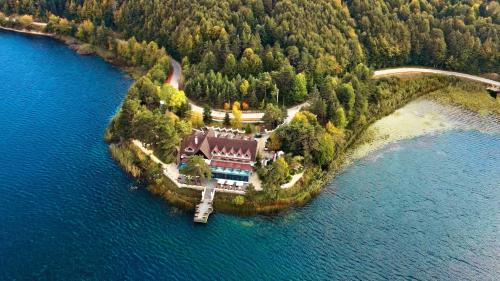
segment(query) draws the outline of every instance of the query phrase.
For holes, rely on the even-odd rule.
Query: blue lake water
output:
[[[193,225],[192,213],[179,211],[144,191],[129,192],[128,187],[133,183],[110,158],[102,138],[106,125],[117,109],[131,81],[123,73],[95,57],[82,57],[55,41],[0,32],[0,280],[187,280],[395,280],[500,280],[500,135],[472,131],[456,131],[399,142],[355,163],[337,178],[312,203],[277,216],[239,217],[215,213],[206,226]]]

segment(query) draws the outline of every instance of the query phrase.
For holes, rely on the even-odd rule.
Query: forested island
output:
[[[242,195],[237,193],[218,193],[213,204],[219,210],[241,213],[269,212],[304,203],[315,195],[343,164],[346,150],[354,145],[358,137],[370,124],[419,96],[444,91],[485,91],[481,87],[443,76],[415,76],[373,79],[373,69],[409,65],[427,66],[475,74],[500,73],[500,6],[497,1],[432,1],[422,0],[400,1],[356,0],[350,1],[266,0],[182,1],[166,0],[156,1],[120,0],[22,1],[5,1],[0,7],[0,26],[50,33],[74,46],[82,53],[95,53],[128,71],[136,80],[130,89],[120,110],[110,124],[105,136],[112,154],[128,173],[147,180],[150,190],[177,205],[193,209],[201,197],[198,190],[178,187],[163,171],[164,167],[148,157],[133,141],[140,140],[163,164],[178,163],[183,153],[179,149],[183,140],[190,137],[194,129],[202,129],[207,126],[233,128],[248,136],[264,136],[266,151],[280,152],[264,163],[261,154],[256,155],[253,167],[261,182],[262,189],[250,184]],[[166,82],[172,71],[172,57],[181,62],[183,77],[180,90]],[[241,116],[247,112],[260,111],[265,115],[257,122],[244,122]],[[287,116],[286,108],[307,102],[295,116]],[[205,168],[185,175],[210,178],[212,173]],[[226,110],[226,118],[220,122],[212,117],[211,110]],[[205,107],[203,113],[192,110],[190,100]],[[298,173],[300,178],[293,186],[282,188]],[[204,165],[196,158],[185,165]]]

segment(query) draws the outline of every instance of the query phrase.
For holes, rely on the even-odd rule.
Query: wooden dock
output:
[[[194,216],[194,222],[199,223],[207,223],[209,215],[213,212],[213,207],[212,203],[215,195],[215,189],[212,187],[206,186],[204,190],[202,192],[202,196],[201,201],[196,207],[195,213]]]

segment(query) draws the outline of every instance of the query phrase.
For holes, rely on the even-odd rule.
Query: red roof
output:
[[[229,162],[225,161],[211,160],[211,161],[210,165],[213,166],[224,168],[237,169],[243,170],[252,171],[252,167],[251,165],[247,163],[243,163]]]
[[[219,152],[223,152],[224,154],[231,153],[231,155],[223,155],[220,157],[235,158],[239,158],[235,155],[239,152],[240,156],[245,156],[243,160],[255,161],[257,152],[257,142],[255,139],[246,137],[239,135],[228,136],[221,134],[217,134],[213,129],[209,129],[206,131],[196,131],[182,140],[180,148],[180,155],[184,154],[188,156],[195,155],[202,155],[207,159],[212,159],[212,152],[216,151]]]

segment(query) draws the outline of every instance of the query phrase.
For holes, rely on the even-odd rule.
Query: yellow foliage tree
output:
[[[316,116],[312,113],[308,111],[301,111],[297,113],[296,114],[291,121],[294,123],[298,123],[309,124],[313,125],[317,124],[317,120]]]
[[[30,15],[23,15],[18,18],[19,22],[23,28],[28,28],[32,25],[33,21],[33,17]]]
[[[188,101],[184,92],[176,89],[172,86],[169,84],[164,84],[161,88],[160,93],[160,97],[165,100],[166,106],[171,110],[176,110],[183,106]]]
[[[93,43],[94,39],[94,26],[92,22],[88,20],[83,21],[79,26],[76,35],[77,38],[81,40],[89,43]]]
[[[165,115],[172,123],[176,123],[176,122],[181,119],[174,113],[170,111],[167,111],[165,114]]]
[[[239,102],[237,101],[236,100],[233,104],[233,108],[232,106],[233,112],[236,108],[236,110],[240,110],[241,108],[241,106]]]
[[[233,106],[233,110],[232,111],[233,115],[232,126],[236,128],[237,128],[241,127],[242,113],[239,107]]]
[[[201,113],[197,112],[191,112],[190,120],[193,127],[195,127],[199,128],[203,126],[204,126],[203,117],[203,116]]]
[[[169,106],[176,109],[178,109],[179,108],[186,103],[187,103],[187,99],[185,93],[182,91],[181,91],[174,89],[171,96],[170,95]]]
[[[250,86],[249,82],[245,79],[240,85],[240,91],[244,97],[248,95],[248,91]]]
[[[333,123],[329,121],[325,126],[327,133],[331,135],[335,141],[336,142],[343,142],[345,136],[343,130],[339,129],[340,128],[335,127]]]

